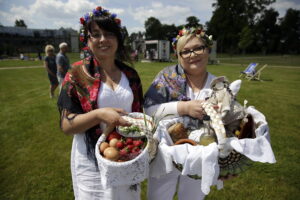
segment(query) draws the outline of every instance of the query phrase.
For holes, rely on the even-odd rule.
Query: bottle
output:
[[[211,128],[210,123],[210,117],[209,115],[205,115],[203,118],[204,133],[201,135],[200,139],[199,144],[205,146],[209,145],[211,143],[216,142],[217,139],[213,129]]]

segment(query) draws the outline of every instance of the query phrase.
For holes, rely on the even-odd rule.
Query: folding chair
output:
[[[247,68],[243,71],[241,72],[240,77],[245,76],[245,77],[249,76],[254,75],[256,71],[255,70],[255,69],[258,65],[258,63],[250,63]]]
[[[260,69],[255,72],[255,74],[246,76],[246,77],[248,80],[248,81],[252,80],[256,80],[261,81],[260,77],[262,72],[268,65],[266,64],[264,65],[260,68]]]

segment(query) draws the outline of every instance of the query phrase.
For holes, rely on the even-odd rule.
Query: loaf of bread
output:
[[[176,123],[172,125],[168,128],[168,132],[171,137],[172,141],[175,143],[180,139],[184,139],[188,138],[188,130],[185,128],[183,123]]]

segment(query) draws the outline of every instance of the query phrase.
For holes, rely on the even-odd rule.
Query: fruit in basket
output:
[[[133,139],[131,138],[126,138],[126,144],[129,145],[133,143]]]
[[[134,142],[133,140],[133,144],[135,147],[139,147],[143,145],[143,141],[139,140],[135,140]]]
[[[124,142],[121,140],[120,140],[116,143],[116,147],[119,149],[122,149],[124,146]]]
[[[172,125],[168,128],[168,132],[171,137],[172,140],[175,144],[179,139],[183,139],[188,138],[188,130],[185,128],[183,123],[176,123]]]
[[[113,138],[120,139],[121,139],[122,136],[118,133],[115,131],[114,131],[110,133],[107,138],[108,141],[112,140]]]
[[[116,144],[120,141],[116,138],[114,138],[109,141],[109,146],[112,147],[116,147]]]
[[[114,147],[107,147],[104,151],[103,153],[104,157],[110,160],[115,161],[119,159],[119,151]]]
[[[106,142],[102,142],[100,145],[99,149],[100,153],[103,153],[105,149],[109,147],[109,144]]]

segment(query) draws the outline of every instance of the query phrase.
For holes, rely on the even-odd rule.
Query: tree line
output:
[[[275,54],[300,54],[300,11],[292,8],[288,9],[283,17],[279,19],[279,13],[272,8],[268,7],[276,0],[218,0],[213,5],[214,10],[210,21],[206,22],[204,25],[207,30],[207,34],[212,35],[217,42],[217,49],[219,53],[227,53],[231,54],[250,53]],[[178,33],[178,31],[184,27],[196,26],[201,25],[199,19],[195,16],[186,17],[186,23],[178,26],[166,24],[162,24],[157,18],[153,17],[148,18],[145,22],[145,32],[131,33],[128,40],[133,41],[142,37],[147,40],[167,40],[171,41]]]

